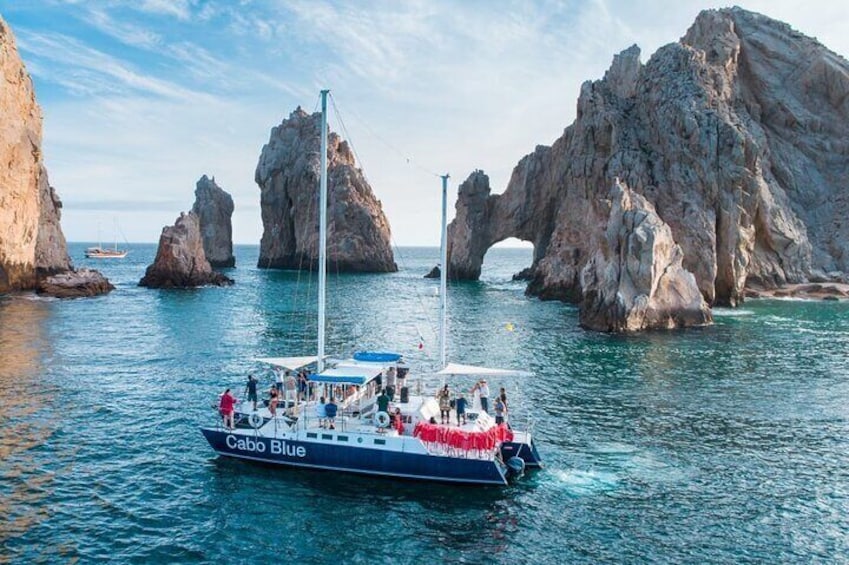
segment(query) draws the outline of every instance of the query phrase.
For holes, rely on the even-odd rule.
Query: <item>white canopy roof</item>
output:
[[[360,365],[358,366],[339,366],[327,369],[320,374],[314,374],[309,376],[310,381],[316,382],[363,385],[375,378],[381,373],[381,368],[377,367],[368,367]]]
[[[317,356],[301,356],[299,357],[262,358],[258,358],[255,360],[264,363],[294,371],[317,362],[318,358]]]
[[[453,376],[476,376],[483,377],[487,376],[496,377],[531,376],[531,373],[526,371],[498,369],[458,364],[454,363],[449,363],[445,368],[437,372],[438,375]]]

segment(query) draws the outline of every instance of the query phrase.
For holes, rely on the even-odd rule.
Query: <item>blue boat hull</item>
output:
[[[519,457],[524,461],[527,468],[542,468],[541,458],[532,439],[530,443],[504,442],[501,447],[501,455],[503,460],[507,461],[512,457]]]
[[[449,457],[408,453],[386,450],[347,446],[234,434],[219,429],[201,428],[202,433],[215,451],[220,455],[280,465],[410,479],[485,485],[507,485],[506,468],[500,461]]]

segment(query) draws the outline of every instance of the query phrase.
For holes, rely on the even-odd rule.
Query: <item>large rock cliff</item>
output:
[[[70,266],[66,243],[59,224],[61,203],[53,188],[49,184],[41,153],[42,115],[35,98],[32,82],[19,56],[13,34],[7,24],[0,17],[0,71],[3,77],[3,86],[0,90],[0,179],[0,292],[36,288],[37,277],[69,270]]]
[[[232,231],[232,216],[234,209],[233,199],[229,194],[216,184],[214,179],[203,175],[196,184],[195,199],[192,211],[198,216],[204,251],[207,259],[212,267],[235,267],[235,260],[233,254]]]
[[[192,211],[189,214],[181,213],[173,226],[167,226],[163,228],[154,262],[146,270],[144,277],[140,280],[139,285],[154,288],[189,288],[207,285],[231,285],[234,281],[219,273],[213,271],[205,256],[198,217]]]
[[[258,267],[265,268],[303,269],[316,268],[318,252],[320,153],[321,114],[309,114],[298,108],[278,126],[272,129],[269,142],[263,147],[256,170],[255,179],[261,190],[261,211],[264,231],[261,241]],[[379,201],[375,197],[361,170],[356,167],[354,156],[348,144],[332,131],[328,139],[328,223],[327,254],[329,267],[336,272],[393,272],[397,270],[392,253],[390,228]]]
[[[616,176],[652,204],[683,252],[682,267],[693,273],[700,292],[710,304],[736,305],[742,300],[747,282],[768,287],[799,282],[828,273],[839,279],[849,270],[849,193],[849,63],[817,42],[772,19],[737,8],[703,11],[681,41],[660,48],[644,66],[636,45],[617,55],[603,79],[582,85],[575,121],[551,147],[539,146],[518,163],[503,195],[491,195],[487,177],[476,171],[460,188],[456,217],[449,230],[451,277],[477,278],[486,249],[504,238],[515,237],[535,244],[529,292],[543,297],[582,302],[586,295],[580,274],[598,249],[608,222],[608,211],[600,206]]]
[[[673,240],[669,226],[659,218],[653,206],[643,197],[631,191],[617,179],[609,195],[610,199],[601,204],[609,209],[607,226],[600,241],[593,247],[597,249],[582,270],[581,283],[583,294],[580,311],[580,324],[586,328],[602,331],[636,331],[648,329],[666,329],[707,324],[712,321],[711,312],[700,292],[692,273],[682,267],[683,251]]]

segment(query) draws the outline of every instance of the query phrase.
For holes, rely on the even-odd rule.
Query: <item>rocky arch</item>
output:
[[[474,171],[459,187],[455,218],[448,227],[449,277],[460,280],[477,280],[480,276],[484,257],[492,246],[509,238],[513,238],[531,243],[534,248],[532,267],[522,272],[523,278],[530,278],[535,265],[543,257],[554,221],[553,208],[532,195],[539,194],[543,179],[539,178],[546,168],[541,164],[550,148],[539,146],[535,152],[523,158],[514,170],[506,191],[500,195],[492,195],[489,177],[481,170]]]

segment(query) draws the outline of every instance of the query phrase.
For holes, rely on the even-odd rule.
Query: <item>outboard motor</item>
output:
[[[525,468],[525,464],[524,460],[517,456],[509,458],[506,464],[510,472],[516,477],[521,476],[524,472]]]

